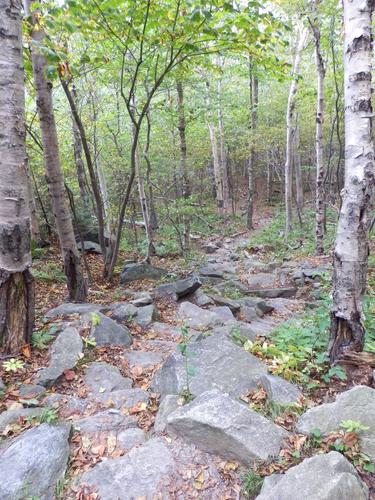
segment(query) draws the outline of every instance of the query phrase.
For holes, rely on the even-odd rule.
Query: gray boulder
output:
[[[85,314],[93,312],[97,312],[107,308],[104,306],[99,304],[81,303],[64,303],[48,311],[44,316],[49,319],[61,316],[65,316],[73,314]]]
[[[152,295],[148,292],[136,292],[133,296],[132,301],[131,299],[130,303],[137,307],[140,307],[152,304],[153,300]]]
[[[124,354],[125,359],[128,361],[130,369],[136,366],[140,366],[143,368],[151,368],[156,365],[162,362],[163,356],[157,352],[147,351],[140,351],[132,350],[134,351],[129,351]]]
[[[263,272],[251,275],[250,275],[248,279],[247,279],[249,287],[249,289],[268,288],[273,287],[275,280],[275,274],[273,273],[261,273]]]
[[[70,425],[66,424],[53,425],[43,424],[26,431],[16,438],[4,444],[0,452],[0,498],[6,500],[12,500],[31,497],[43,500],[51,500],[55,498],[55,489],[57,482],[63,478],[69,455],[69,443]]]
[[[278,455],[283,439],[288,436],[288,432],[257,413],[250,410],[244,405],[218,390],[212,390],[202,394],[190,403],[178,409],[169,415],[167,419],[167,431],[175,433],[205,451],[216,454],[226,459],[233,459],[249,466],[254,460],[267,460],[271,457]]]
[[[226,322],[235,320],[235,318],[231,310],[228,306],[224,305],[222,306],[211,306],[210,305],[209,310],[213,312],[220,318],[221,318],[223,323],[227,323]]]
[[[282,288],[269,288],[259,289],[257,290],[253,289],[249,290],[250,293],[259,297],[266,298],[291,298],[295,296],[297,291],[297,289],[293,287],[286,287]]]
[[[332,450],[330,453],[317,455],[311,458],[308,458],[298,465],[291,468],[284,474],[275,474],[266,478],[259,496],[257,496],[257,500],[290,500],[294,499],[317,500],[367,500],[369,497],[368,488],[361,480],[353,465],[341,454]]]
[[[224,272],[222,268],[214,264],[210,264],[206,266],[203,266],[200,270],[200,275],[205,277],[214,278],[218,278],[223,279],[224,277]]]
[[[236,397],[245,394],[248,390],[256,387],[262,375],[268,372],[266,366],[257,358],[236,345],[224,334],[213,334],[206,338],[189,345],[188,350],[194,354],[189,359],[189,366],[195,371],[189,382],[191,393],[198,395],[213,388],[217,388]],[[185,357],[178,351],[169,356],[160,370],[155,374],[152,384],[153,390],[162,394],[178,394],[186,388],[186,378]]]
[[[133,427],[137,427],[137,420],[134,416],[124,415],[119,409],[109,409],[99,413],[77,420],[73,422],[74,429],[78,431],[82,434],[92,434],[111,431],[118,432]]]
[[[268,399],[275,403],[282,405],[286,405],[298,402],[302,395],[301,391],[293,384],[280,377],[279,377],[273,375],[267,374],[262,376],[260,382],[264,389],[267,394]]]
[[[104,362],[93,362],[85,369],[84,380],[91,394],[97,394],[106,393],[123,389],[128,389],[132,387],[132,380],[128,378],[123,377],[117,367]]]
[[[133,304],[124,302],[120,302],[112,305],[111,310],[111,316],[110,316],[113,320],[120,321],[128,321],[134,318],[138,313],[138,308]]]
[[[175,300],[177,300],[187,295],[194,293],[198,288],[202,286],[202,283],[197,275],[193,275],[183,279],[178,280],[174,283],[163,284],[158,287],[156,291],[156,297],[170,297]]]
[[[137,310],[137,315],[134,319],[134,323],[144,328],[150,325],[153,321],[158,319],[159,315],[157,310],[153,303],[149,305],[143,307],[139,307]]]
[[[198,290],[192,295],[192,299],[195,301],[196,305],[201,306],[199,307],[210,305],[214,303],[214,302],[207,294],[200,290]]]
[[[240,311],[241,316],[243,317],[244,321],[251,322],[258,319],[262,314],[261,312],[256,306],[252,307],[242,305]]]
[[[179,402],[181,397],[177,395],[168,394],[163,397],[160,403],[156,416],[154,426],[154,432],[161,433],[165,431],[167,423],[167,419],[170,414],[180,407]]]
[[[85,252],[98,254],[102,254],[102,252],[101,248],[99,244],[91,241],[84,241],[83,243],[83,247],[85,251]],[[77,243],[77,248],[80,252],[82,249],[82,245],[80,241],[78,242]]]
[[[265,314],[272,312],[275,308],[272,304],[261,299],[257,298],[245,298],[240,300],[241,305],[243,305],[249,307],[254,307],[262,313]]]
[[[215,328],[212,333],[213,335],[218,334],[224,334],[231,339],[235,339],[239,340],[239,337],[242,337],[246,339],[254,341],[257,335],[254,331],[250,325],[244,322],[235,320],[228,322],[223,326]]]
[[[150,440],[143,445],[133,449],[123,457],[112,459],[99,463],[81,476],[81,484],[85,484],[95,488],[100,498],[105,499],[128,500],[138,498],[145,498],[150,499],[155,497],[161,488],[163,480],[171,478],[176,468],[174,460],[171,453],[163,440],[159,438],[155,438]],[[164,494],[168,494],[167,489]]]
[[[149,395],[147,391],[137,388],[132,389],[123,389],[110,392],[104,392],[96,395],[95,398],[102,405],[108,408],[114,408],[122,410],[124,408],[132,408],[140,403],[148,403],[149,399]]]
[[[30,384],[22,384],[19,389],[19,393],[20,397],[26,399],[31,398],[35,398],[40,396],[46,392],[46,388],[40,385]]]
[[[97,312],[93,315],[89,315],[84,318],[87,322],[88,319],[91,323],[91,328],[90,337],[95,339],[97,346],[112,345],[117,345],[128,346],[132,344],[132,338],[128,328],[126,326],[118,324],[117,322],[110,318],[99,312]]]
[[[207,243],[202,246],[204,247],[202,247],[206,254],[212,254],[216,252],[219,248],[220,247],[213,243]]]
[[[81,338],[77,329],[72,327],[66,327],[57,337],[50,349],[50,357],[48,366],[38,372],[36,379],[37,384],[47,387],[53,385],[63,374],[65,370],[74,368],[77,362],[81,357],[83,353],[83,343]]]
[[[117,435],[117,446],[126,451],[130,451],[133,447],[144,443],[146,439],[145,433],[142,429],[138,428],[131,428],[121,431]]]
[[[340,423],[344,420],[352,420],[370,428],[368,430],[360,432],[360,441],[362,450],[375,460],[375,390],[367,386],[356,386],[351,389],[338,395],[335,402],[331,403],[327,403],[310,409],[301,416],[296,425],[298,432],[309,434],[314,429],[319,428],[323,435],[340,429]]]
[[[123,284],[129,283],[136,280],[147,279],[156,280],[162,278],[169,273],[164,269],[155,267],[145,262],[140,263],[129,263],[125,265],[122,272],[120,276],[120,282]]]
[[[0,434],[5,430],[7,426],[18,423],[20,418],[30,419],[39,416],[44,410],[44,408],[37,407],[33,408],[24,408],[10,409],[5,411],[0,414]]]
[[[221,306],[225,306],[229,307],[232,312],[235,312],[239,310],[241,306],[241,304],[237,301],[231,299],[220,295],[211,295],[211,297],[217,305]]]
[[[211,329],[217,326],[224,324],[225,321],[216,313],[212,311],[203,309],[194,304],[187,302],[182,302],[177,312],[177,318],[181,320],[183,323],[189,327],[199,329]]]
[[[160,285],[156,288],[155,295],[154,293],[156,299],[161,299],[165,298],[170,300],[177,301],[178,299],[174,283],[165,283]]]

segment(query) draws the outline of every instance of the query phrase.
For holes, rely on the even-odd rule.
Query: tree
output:
[[[30,340],[33,326],[34,307],[33,282],[30,270],[31,263],[30,242],[30,218],[25,140],[24,97],[24,82],[22,52],[22,26],[21,3],[8,0],[0,0],[0,27],[1,39],[0,62],[0,121],[1,125],[0,138],[0,343],[7,352],[16,353],[22,345]]]
[[[31,53],[34,80],[37,97],[37,107],[41,129],[46,177],[55,219],[62,255],[65,274],[67,278],[68,295],[69,301],[85,301],[87,293],[87,286],[82,271],[79,252],[77,248],[71,215],[65,191],[64,180],[60,162],[58,140],[53,107],[52,94],[52,85],[47,79],[47,61],[41,50],[41,46],[45,37],[40,9],[33,9],[34,0],[25,0],[25,9],[30,18],[32,44]]]
[[[344,45],[345,117],[345,182],[341,209],[338,222],[334,252],[333,297],[333,304],[331,314],[331,338],[329,349],[331,363],[352,353],[363,350],[365,333],[362,300],[365,291],[369,248],[368,240],[373,205],[375,168],[374,163],[374,146],[372,134],[372,103],[371,99],[372,89],[372,19],[374,2],[361,0],[344,0],[344,28],[345,32]]]
[[[254,194],[254,168],[256,156],[255,143],[254,145],[257,122],[257,113],[259,88],[258,77],[254,68],[254,64],[249,57],[249,82],[250,104],[250,128],[252,136],[252,142],[248,162],[248,192],[247,215],[247,228],[252,231],[253,227],[253,216]]]

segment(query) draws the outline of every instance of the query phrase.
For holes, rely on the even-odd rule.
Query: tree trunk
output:
[[[371,99],[372,87],[372,17],[374,6],[374,1],[367,2],[363,0],[344,0],[344,28],[345,32],[344,45],[345,117],[345,181],[342,204],[338,223],[334,253],[333,304],[331,314],[331,339],[329,347],[330,362],[335,362],[347,353],[362,351],[364,344],[364,329],[362,299],[365,291],[369,249],[369,231],[371,223],[374,192],[374,147],[372,135],[372,103]]]
[[[212,110],[212,105],[210,95],[210,88],[209,83],[210,82],[206,81],[206,100],[208,123],[207,123],[209,131],[212,152],[213,164],[213,169],[215,184],[216,200],[218,213],[219,217],[224,215],[224,207],[223,184],[222,174],[221,170],[217,140],[216,133],[216,129],[213,121]]]
[[[38,20],[39,13],[36,9],[32,14],[31,19],[32,26],[31,35],[33,41],[36,45],[31,48],[32,62],[35,86],[37,95],[37,106],[42,136],[44,158],[46,177],[62,253],[65,274],[67,278],[67,284],[69,295],[69,300],[81,302],[86,300],[87,292],[87,286],[82,271],[79,253],[77,247],[74,233],[72,220],[65,191],[63,176],[60,163],[58,141],[52,101],[52,86],[47,80],[45,74],[47,62],[44,56],[38,51],[37,46],[42,43],[45,35],[43,29]],[[26,12],[29,13],[34,0],[26,0]]]
[[[183,197],[185,201],[187,205],[191,192],[190,183],[187,167],[187,158],[186,135],[186,126],[184,102],[184,94],[182,80],[177,80],[178,110],[178,126],[180,141],[180,170],[182,178],[182,185]],[[190,215],[185,214],[183,218],[184,232],[183,231],[184,249],[190,249],[190,223],[191,225]]]
[[[229,193],[228,171],[228,167],[227,156],[225,145],[224,118],[223,120],[222,104],[221,93],[222,93],[221,86],[221,79],[219,79],[218,84],[218,99],[219,103],[218,108],[218,125],[219,133],[220,155],[220,167],[223,185],[223,207],[224,213],[228,213],[227,212],[230,206]]]
[[[285,175],[285,205],[286,215],[285,236],[287,237],[292,228],[292,176],[293,154],[294,115],[295,99],[299,75],[299,70],[301,58],[301,54],[305,44],[307,32],[304,28],[301,28],[299,34],[293,66],[293,77],[290,88],[288,99],[286,118],[286,126],[287,130],[286,141],[286,152]]]
[[[148,110],[146,114],[147,129],[146,136],[146,141],[143,153],[144,158],[146,162],[146,183],[148,194],[148,204],[149,210],[150,226],[152,231],[156,231],[159,227],[158,223],[158,219],[156,209],[152,183],[151,178],[151,163],[149,157],[149,149],[151,137],[151,123],[150,110]]]
[[[296,116],[296,121],[293,140],[293,167],[295,180],[296,194],[296,202],[297,212],[299,221],[302,228],[302,216],[304,201],[303,181],[301,167],[301,159],[299,149],[300,149],[299,132],[298,118]]]
[[[34,310],[33,279],[29,270],[31,265],[30,242],[30,218],[25,140],[24,97],[24,83],[22,45],[22,27],[21,4],[10,0],[0,0],[0,27],[1,39],[0,62],[0,121],[1,125],[0,136],[0,344],[7,353],[16,354],[23,344],[30,341],[33,326]]]
[[[28,160],[26,156],[27,176],[27,185],[29,205],[30,216],[31,226],[31,237],[33,244],[37,247],[41,247],[45,244],[42,240],[39,225],[35,200],[33,193],[32,185],[32,181],[28,164]]]
[[[323,241],[324,237],[324,229],[325,213],[324,204],[325,200],[324,191],[324,185],[325,171],[323,163],[323,146],[324,90],[325,66],[321,51],[321,46],[320,41],[321,37],[319,25],[319,21],[316,10],[317,6],[315,1],[313,5],[314,9],[315,19],[310,22],[315,44],[315,56],[317,75],[317,97],[316,120],[316,182],[315,205],[316,210],[315,227],[316,255],[324,255],[324,249]]]
[[[249,58],[249,79],[250,101],[250,127],[252,136],[251,139],[251,143],[250,154],[248,160],[248,167],[247,171],[248,177],[248,189],[247,212],[247,228],[252,231],[253,227],[254,189],[254,166],[256,158],[256,153],[254,141],[255,137],[257,122],[258,90],[258,77],[254,74],[252,62]]]

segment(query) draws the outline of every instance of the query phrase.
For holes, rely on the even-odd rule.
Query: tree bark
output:
[[[187,204],[191,194],[191,191],[189,175],[187,169],[187,157],[186,134],[186,122],[185,118],[184,95],[183,85],[181,80],[177,80],[178,112],[178,126],[180,142],[180,170],[182,178],[182,185],[183,197],[185,201],[185,204]],[[184,228],[183,235],[184,249],[190,249],[190,223],[191,225],[190,215],[184,214],[183,221]]]
[[[257,124],[257,113],[259,88],[257,75],[253,72],[253,65],[251,59],[249,59],[249,80],[250,102],[250,128],[252,136],[251,141],[250,154],[248,160],[248,166],[247,170],[248,180],[248,189],[247,212],[247,228],[252,231],[253,228],[253,220],[254,198],[254,166],[256,158],[256,151],[254,142]]]
[[[8,0],[0,0],[0,36],[1,40],[0,61],[0,121],[1,125],[0,136],[0,344],[7,353],[16,354],[23,344],[30,341],[33,326],[34,310],[33,280],[29,269],[31,265],[30,241],[30,216],[25,139],[24,96],[24,83],[22,45],[22,26],[21,3]]]
[[[60,162],[58,141],[52,101],[52,85],[46,80],[45,72],[47,63],[45,57],[38,51],[37,46],[41,44],[45,36],[43,28],[39,22],[40,11],[36,10],[31,15],[31,37],[35,45],[31,49],[31,53],[34,79],[37,96],[37,105],[42,137],[46,179],[49,191],[62,253],[64,271],[67,278],[67,284],[70,301],[82,302],[86,300],[87,292],[87,286],[82,271],[79,252],[76,243],[72,220],[66,195],[63,176]],[[34,0],[26,0],[25,4],[28,15]]]
[[[287,131],[286,138],[286,152],[285,175],[285,207],[286,213],[285,236],[287,237],[292,228],[292,176],[293,154],[294,117],[295,101],[299,75],[299,70],[301,58],[301,54],[305,44],[307,32],[304,28],[301,28],[299,34],[296,49],[293,67],[293,75],[288,98],[286,118],[286,127]]]
[[[302,216],[303,211],[304,199],[303,180],[301,168],[301,158],[299,150],[300,148],[299,131],[298,116],[296,116],[295,126],[293,140],[293,166],[295,182],[296,194],[296,201],[297,213],[301,228],[303,223]]]
[[[221,80],[219,77],[218,84],[218,127],[219,133],[220,155],[220,167],[223,185],[223,207],[224,213],[228,213],[227,212],[230,206],[229,192],[228,171],[227,152],[226,154],[225,140],[224,121],[222,107],[222,98],[221,100],[222,88]]]
[[[323,161],[323,136],[324,104],[324,88],[325,66],[321,50],[321,35],[319,25],[319,21],[316,10],[317,6],[315,1],[313,5],[314,9],[315,19],[310,22],[315,44],[315,58],[317,74],[317,97],[316,120],[316,182],[315,205],[316,210],[315,227],[315,249],[316,255],[324,255],[324,249],[323,240],[324,238],[324,230],[325,212],[324,205],[325,201],[324,190],[324,185],[325,171]]]
[[[364,344],[364,329],[362,299],[365,291],[369,248],[369,231],[371,223],[374,194],[374,179],[375,175],[374,156],[374,145],[372,135],[372,28],[373,1],[357,0],[344,0],[344,27],[345,33],[344,42],[345,124],[345,181],[334,250],[333,303],[331,314],[331,339],[329,347],[330,362],[335,362],[348,353],[362,351]]]

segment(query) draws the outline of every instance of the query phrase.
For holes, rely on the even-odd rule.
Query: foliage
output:
[[[255,497],[257,495],[258,495],[262,487],[265,478],[261,476],[255,472],[251,469],[244,474],[243,479],[243,484],[242,486],[245,494]]]
[[[53,283],[57,282],[58,283],[66,283],[66,277],[61,267],[58,263],[52,261],[44,262],[43,260],[43,265],[41,268],[36,266],[33,269],[33,275],[36,280],[38,280]]]
[[[193,401],[194,397],[190,390],[190,381],[191,377],[195,375],[195,368],[191,366],[189,362],[189,358],[193,357],[195,353],[189,350],[189,343],[192,337],[187,326],[183,326],[181,329],[182,337],[183,338],[181,343],[179,343],[177,347],[181,354],[184,358],[184,362],[186,381],[186,388],[182,391],[181,395],[184,399],[186,403]]]
[[[49,343],[55,338],[55,335],[57,330],[57,326],[53,325],[49,330],[41,330],[37,331],[32,334],[32,339],[31,339],[33,347],[39,349],[45,349],[47,348]]]
[[[3,362],[2,365],[5,371],[8,372],[16,373],[16,372],[24,370],[25,366],[25,363],[21,360],[13,358]]]
[[[57,423],[58,419],[58,415],[56,411],[56,410],[49,408],[45,408],[39,415],[35,415],[26,419],[31,423],[36,423],[41,424],[45,423],[49,424],[53,424]]]

